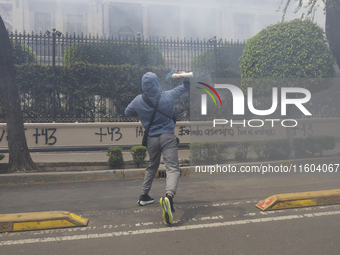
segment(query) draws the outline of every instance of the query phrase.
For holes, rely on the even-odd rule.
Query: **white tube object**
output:
[[[182,73],[180,74],[176,73],[172,74],[172,78],[174,79],[189,78],[193,77],[193,72],[188,72],[190,73]]]

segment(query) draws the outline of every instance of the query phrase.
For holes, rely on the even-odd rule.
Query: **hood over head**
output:
[[[145,94],[150,98],[157,97],[160,91],[160,84],[159,79],[156,74],[155,74],[151,72],[147,72],[142,78],[142,89]]]

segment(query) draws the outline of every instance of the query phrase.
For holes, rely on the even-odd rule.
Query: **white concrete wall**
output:
[[[140,122],[126,123],[119,122],[115,123],[49,123],[45,124],[33,123],[25,123],[27,143],[29,147],[49,147],[72,146],[108,146],[141,145],[143,133],[143,129]],[[241,141],[245,140],[252,141],[273,139],[286,138],[286,130],[278,125],[274,128],[270,128],[270,125],[265,125],[264,128],[243,128],[241,125],[231,128],[226,125],[213,128],[212,122],[195,123],[185,122],[177,122],[175,133],[180,139],[181,143],[189,143],[195,141],[209,141],[214,142],[221,141],[225,142],[232,141]],[[336,137],[340,137],[340,119],[312,119],[310,120],[298,120],[298,125],[294,130],[294,137],[305,137],[311,135],[328,135]],[[8,147],[7,138],[6,124],[1,123],[0,126],[0,148],[4,148]]]

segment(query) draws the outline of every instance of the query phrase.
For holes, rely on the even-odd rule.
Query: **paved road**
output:
[[[253,206],[263,199],[274,194],[339,188],[339,181],[335,179],[289,179],[285,178],[277,179],[196,179],[185,177],[180,179],[180,184],[175,203],[175,223],[170,227],[162,224],[160,207],[157,202],[144,208],[135,204],[140,191],[142,180],[131,180],[17,185],[0,185],[0,214],[9,213],[60,210],[70,211],[90,219],[88,227],[0,234],[0,246],[1,254],[9,255],[16,254],[70,254],[74,255],[111,254],[306,254],[339,254],[340,244],[340,205],[283,210],[271,212],[261,212]],[[163,194],[165,179],[156,179],[151,194],[157,201]]]

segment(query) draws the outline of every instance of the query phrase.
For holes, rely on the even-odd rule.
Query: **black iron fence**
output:
[[[187,39],[145,38],[140,36],[130,37],[128,39],[113,37],[85,35],[74,35],[64,34],[53,29],[52,33],[48,31],[44,34],[33,33],[16,33],[10,32],[9,35],[13,45],[21,45],[22,49],[17,54],[17,64],[21,64],[27,62],[46,65],[60,65],[71,64],[77,61],[88,61],[100,64],[118,64],[130,62],[130,63],[143,65],[143,58],[145,58],[145,54],[155,55],[160,53],[163,59],[163,63],[165,67],[177,70],[184,70],[188,71],[197,70],[205,71],[212,69],[211,71],[218,72],[218,62],[221,61],[221,55],[228,56],[229,60],[224,60],[231,67],[238,68],[239,60],[246,42],[230,41],[214,38],[199,40],[201,39]],[[126,61],[113,59],[108,61],[108,58],[118,57],[126,57]],[[110,56],[103,56],[102,53],[108,53],[107,48],[111,48]],[[147,64],[161,64],[161,61],[157,62],[150,62]],[[83,56],[87,54],[98,54],[95,56]],[[122,50],[121,54],[112,51],[116,50]],[[31,55],[31,59],[27,60],[27,55]]]
[[[244,42],[224,41],[215,37],[207,40],[191,39],[187,40],[158,38],[152,39],[137,36],[129,39],[86,35],[79,36],[59,33],[61,32],[54,30],[43,34],[29,33],[8,33],[14,49],[13,54],[17,70],[19,74],[18,80],[25,121],[30,122],[48,122],[52,121],[61,122],[112,121],[134,121],[136,120],[124,117],[124,106],[141,91],[140,82],[142,74],[148,70],[154,71],[164,77],[163,82],[166,89],[177,85],[167,81],[167,76],[176,70],[194,71],[198,74],[208,75],[214,77],[222,76],[239,77],[240,73],[238,68],[239,60],[245,46]],[[189,109],[185,113],[182,108],[181,119],[189,119]],[[94,68],[98,72],[90,76],[89,74]],[[124,75],[113,70],[124,70]],[[87,84],[87,89],[78,85],[80,84]],[[122,86],[113,81],[120,80]],[[0,116],[1,120],[5,121],[4,116]],[[110,94],[110,90],[117,92]],[[109,65],[111,70],[106,70]],[[78,94],[72,90],[78,90]],[[79,102],[80,97],[83,101]]]
[[[66,34],[54,30],[45,34],[27,33],[20,34],[14,33],[8,33],[13,45],[13,54],[17,72],[17,76],[25,122],[53,122],[138,121],[138,118],[127,118],[124,114],[124,110],[127,105],[135,96],[141,92],[140,85],[141,76],[147,71],[153,71],[162,77],[162,89],[168,89],[178,85],[168,77],[176,70],[192,71],[199,77],[240,78],[239,62],[246,42],[221,40],[215,37],[208,39],[173,39],[159,38],[151,39],[138,36],[127,39],[86,35],[79,36]],[[337,98],[339,94],[339,88],[335,88],[329,92],[319,93],[319,102],[332,102],[322,107],[316,104],[310,106],[313,116],[339,117],[339,105]],[[186,97],[179,102],[179,120],[190,120],[190,111],[188,101]],[[0,111],[0,122],[6,122],[4,113]]]

